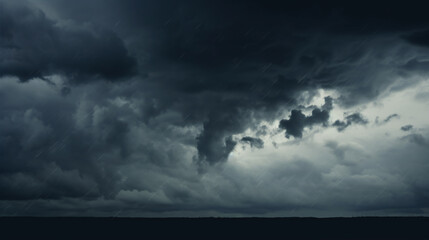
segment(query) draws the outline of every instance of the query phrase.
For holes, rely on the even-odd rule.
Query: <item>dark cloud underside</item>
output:
[[[266,150],[272,141],[265,140],[282,131],[296,142],[305,141],[305,133],[315,127],[336,127],[341,134],[347,134],[346,128],[355,124],[372,125],[361,113],[350,114],[342,119],[331,119],[335,108],[352,109],[416,84],[428,74],[429,35],[427,29],[429,18],[425,7],[411,4],[331,1],[229,1],[163,0],[159,1],[67,0],[0,0],[0,205],[17,209],[24,200],[35,203],[34,212],[40,214],[43,209],[66,215],[77,209],[83,212],[88,202],[96,202],[97,211],[110,213],[119,206],[131,211],[142,209],[156,212],[183,210],[257,213],[314,206],[305,196],[310,192],[322,192],[315,186],[328,176],[327,171],[294,154],[290,165],[270,168],[273,178],[258,172],[258,179],[289,187],[296,192],[287,202],[280,198],[282,192],[274,187],[263,199],[262,194],[253,192],[261,182],[252,182],[237,169],[223,169],[240,144],[249,146],[253,152]],[[334,141],[324,144],[344,166],[355,166],[349,172],[360,172],[361,163],[349,163],[349,153],[363,152],[358,147]],[[417,202],[416,189],[424,189],[426,183],[422,180],[422,186],[414,186],[405,200],[398,197],[401,207],[425,207],[426,193],[422,190]],[[400,129],[413,133],[401,139],[418,146],[427,146],[426,138],[409,125]],[[322,106],[311,106],[321,91],[339,93],[326,98]],[[364,199],[362,208],[396,207],[394,201],[381,206]],[[393,123],[398,114],[392,114],[383,120],[383,127]],[[335,207],[336,201],[321,193],[320,199]],[[327,183],[322,190],[335,192],[336,187]],[[349,200],[347,196],[337,200],[347,208]],[[364,187],[362,191],[375,192],[379,188]],[[361,186],[351,179],[348,186]],[[305,181],[298,183],[293,180],[304,176]],[[268,128],[269,123],[279,127],[273,130]],[[364,186],[368,182],[385,183],[364,179]],[[358,196],[361,188],[354,188]]]
[[[98,76],[105,79],[113,80],[132,75],[137,60],[129,56],[121,39],[111,31],[93,28],[90,24],[86,26],[71,24],[62,25],[52,20],[48,19],[42,11],[18,4],[10,4],[1,3],[2,13],[0,19],[1,23],[0,38],[0,52],[2,56],[0,64],[0,76],[17,76],[23,81],[38,77],[43,77],[53,74],[64,74],[74,81],[78,82],[88,78]]]
[[[316,124],[322,124],[326,125],[329,118],[329,113],[332,108],[332,97],[325,97],[325,103],[322,108],[323,110],[317,108],[313,109],[311,116],[305,116],[301,111],[296,109],[292,110],[291,115],[289,119],[284,119],[280,121],[279,127],[286,130],[286,137],[293,136],[296,138],[301,138],[303,134],[304,127],[310,127]]]

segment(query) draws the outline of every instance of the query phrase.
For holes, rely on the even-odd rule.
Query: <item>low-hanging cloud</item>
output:
[[[427,144],[427,135],[408,136],[391,146],[396,152],[388,157],[362,153],[365,149],[346,137],[353,133],[352,124],[371,125],[358,112],[334,122],[335,111],[360,112],[375,101],[427,79],[429,50],[422,30],[429,22],[425,8],[411,9],[405,6],[379,4],[287,1],[219,1],[205,2],[190,0],[179,1],[47,0],[0,0],[0,191],[0,207],[5,214],[40,215],[112,215],[122,209],[124,213],[178,214],[182,211],[233,214],[262,214],[296,209],[306,211],[340,206],[351,211],[366,209],[419,209],[427,206],[427,183],[420,165],[427,153],[422,144]],[[306,140],[306,130],[322,125],[322,147],[318,138]],[[324,106],[299,107],[312,105],[322,92],[335,97],[335,110],[332,97],[325,98]],[[252,157],[243,157],[240,144],[249,144]],[[295,142],[276,133],[300,139],[298,148],[289,144]],[[326,140],[325,132],[339,137],[333,141]],[[417,164],[406,165],[404,158],[413,159]],[[406,144],[416,147],[412,153],[405,149]],[[397,121],[377,127],[387,129]],[[318,152],[317,162],[313,159],[312,152]],[[403,168],[414,174],[401,174]],[[270,142],[276,142],[276,153],[272,147]],[[342,135],[347,142],[339,142]]]
[[[325,97],[325,103],[322,107],[322,109],[317,108],[313,109],[311,116],[306,116],[299,110],[294,109],[291,112],[290,118],[281,120],[279,124],[279,128],[286,130],[286,137],[293,136],[296,138],[302,138],[303,132],[305,127],[310,127],[317,124],[326,124],[329,118],[329,113],[332,108],[332,97]]]

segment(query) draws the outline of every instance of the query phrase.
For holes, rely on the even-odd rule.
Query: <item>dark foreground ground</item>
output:
[[[168,236],[177,239],[210,239],[214,238],[223,239],[241,239],[250,238],[270,239],[274,238],[279,239],[425,239],[429,239],[429,217],[372,217],[350,218],[163,218],[70,218],[57,218],[51,217],[47,218],[31,217],[0,217],[0,239],[13,239],[17,238],[34,239],[43,239],[42,236],[58,239],[68,238],[81,239],[157,239]]]

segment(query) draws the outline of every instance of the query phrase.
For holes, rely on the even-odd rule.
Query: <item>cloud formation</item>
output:
[[[386,124],[369,124],[378,114],[363,112],[380,105],[384,98],[418,85],[427,79],[428,57],[425,28],[429,22],[425,9],[402,4],[318,2],[289,1],[285,3],[274,1],[200,1],[74,0],[0,0],[0,215],[94,215],[109,216],[117,214],[145,216],[254,215],[315,214],[322,210],[335,215],[338,207],[354,214],[363,211],[398,211],[402,209],[425,210],[428,200],[425,160],[427,155],[425,125],[416,122],[421,116],[412,110],[426,102],[419,94],[421,103],[409,107],[399,97],[394,108],[384,113]],[[413,131],[404,138],[400,127],[413,122]],[[366,125],[359,132],[350,125]],[[251,147],[240,148],[238,144],[247,144]],[[354,113],[343,117],[342,112]],[[360,133],[369,134],[367,140]]]
[[[426,139],[422,134],[418,134],[414,133],[415,134],[410,134],[403,137],[402,139],[406,140],[412,143],[416,144],[420,146],[425,147],[429,144],[428,143]]]
[[[332,125],[332,126],[336,127],[338,131],[342,131],[346,129],[348,127],[353,124],[357,124],[364,125],[368,124],[368,120],[367,120],[359,113],[353,113],[353,114],[346,116],[344,121],[338,120],[335,121]]]
[[[399,118],[399,115],[397,114],[392,114],[388,116],[384,121],[384,122],[388,122],[392,119],[395,118]]]
[[[411,125],[405,125],[401,127],[401,130],[404,131],[409,131],[414,127]]]
[[[114,80],[129,76],[134,72],[136,64],[136,59],[129,56],[123,42],[117,35],[110,31],[96,28],[90,24],[80,25],[64,23],[60,24],[50,19],[40,10],[17,1],[13,3],[1,3],[2,14],[0,18],[2,25],[0,37],[0,53],[2,57],[0,64],[0,76],[16,76],[23,82],[37,77],[42,78],[54,74],[63,74],[75,82],[79,82],[96,77],[110,80]]]
[[[263,140],[259,138],[255,138],[247,136],[245,137],[244,137],[239,141],[246,143],[247,143],[252,147],[259,148],[259,149],[264,147],[264,142]]]
[[[322,124],[326,125],[329,118],[329,112],[332,108],[332,98],[326,96],[325,103],[322,108],[323,109],[316,108],[312,110],[312,114],[310,116],[306,116],[299,110],[294,109],[291,112],[290,118],[281,120],[279,124],[279,128],[286,130],[286,137],[294,136],[296,138],[302,138],[304,127],[310,127],[316,124]]]

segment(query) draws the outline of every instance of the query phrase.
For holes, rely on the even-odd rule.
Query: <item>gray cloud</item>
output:
[[[64,74],[76,83],[93,76],[113,80],[132,75],[137,60],[129,56],[122,40],[111,31],[96,28],[89,25],[85,26],[72,24],[60,24],[50,19],[41,11],[30,6],[23,5],[18,0],[18,3],[0,3],[2,11],[1,19],[2,27],[0,38],[0,53],[3,57],[0,63],[0,76],[17,76],[23,81],[38,77],[44,77],[54,74]]]
[[[336,127],[338,131],[342,131],[346,129],[348,127],[353,124],[359,124],[364,125],[368,124],[368,120],[367,120],[359,113],[353,113],[353,114],[346,116],[345,120],[343,121],[337,120],[331,125],[335,127]]]
[[[399,118],[401,117],[397,114],[392,114],[390,115],[384,119],[382,123],[386,123],[390,121],[395,118]]]
[[[405,125],[401,127],[401,130],[404,131],[410,131],[413,127],[413,125]]]
[[[312,111],[312,115],[306,116],[299,110],[292,110],[291,113],[290,118],[281,120],[279,124],[279,128],[286,130],[286,137],[293,136],[296,138],[301,138],[303,131],[305,127],[310,127],[316,124],[326,124],[329,118],[329,113],[332,108],[332,98],[326,96],[324,105],[322,108],[323,110],[316,108]]]
[[[264,142],[263,140],[259,138],[255,138],[247,136],[245,137],[244,137],[239,141],[250,144],[251,147],[259,148],[259,149],[264,147]]]
[[[425,137],[421,134],[413,133],[415,134],[410,134],[403,137],[401,138],[415,144],[419,145],[420,146],[427,146],[428,144],[428,143]]]
[[[413,44],[424,47],[428,47],[429,45],[429,31],[418,31],[404,37],[406,40]]]
[[[321,153],[318,162],[300,158],[298,153],[285,154],[284,159],[266,168],[242,169],[227,161],[239,141],[257,148],[264,146],[261,137],[273,137],[276,133],[259,126],[260,122],[276,123],[285,111],[292,110],[289,119],[280,120],[279,127],[288,135],[301,138],[305,129],[317,125],[328,126],[334,99],[327,97],[322,107],[311,106],[312,112],[308,115],[300,106],[308,106],[317,95],[318,89],[340,93],[334,104],[346,108],[367,103],[416,83],[427,73],[427,53],[423,37],[412,35],[429,23],[424,7],[407,11],[408,6],[389,4],[389,14],[384,11],[386,6],[378,3],[345,5],[331,2],[324,3],[231,1],[202,2],[189,0],[181,1],[81,1],[4,1],[0,2],[0,175],[0,207],[5,215],[113,215],[120,211],[125,215],[164,214],[261,214],[285,211],[311,211],[340,207],[352,211],[409,208],[418,209],[427,206],[427,183],[420,163],[427,154],[422,147],[411,153],[403,149],[416,164],[405,165],[401,154],[386,157],[367,155],[350,143],[330,142],[325,145],[336,157],[335,162]],[[333,123],[341,131],[353,124],[368,124],[357,112]],[[426,144],[426,136],[410,136],[405,139],[418,144]],[[249,129],[256,131],[255,137],[235,138]],[[394,166],[410,171],[409,175],[399,175]]]

